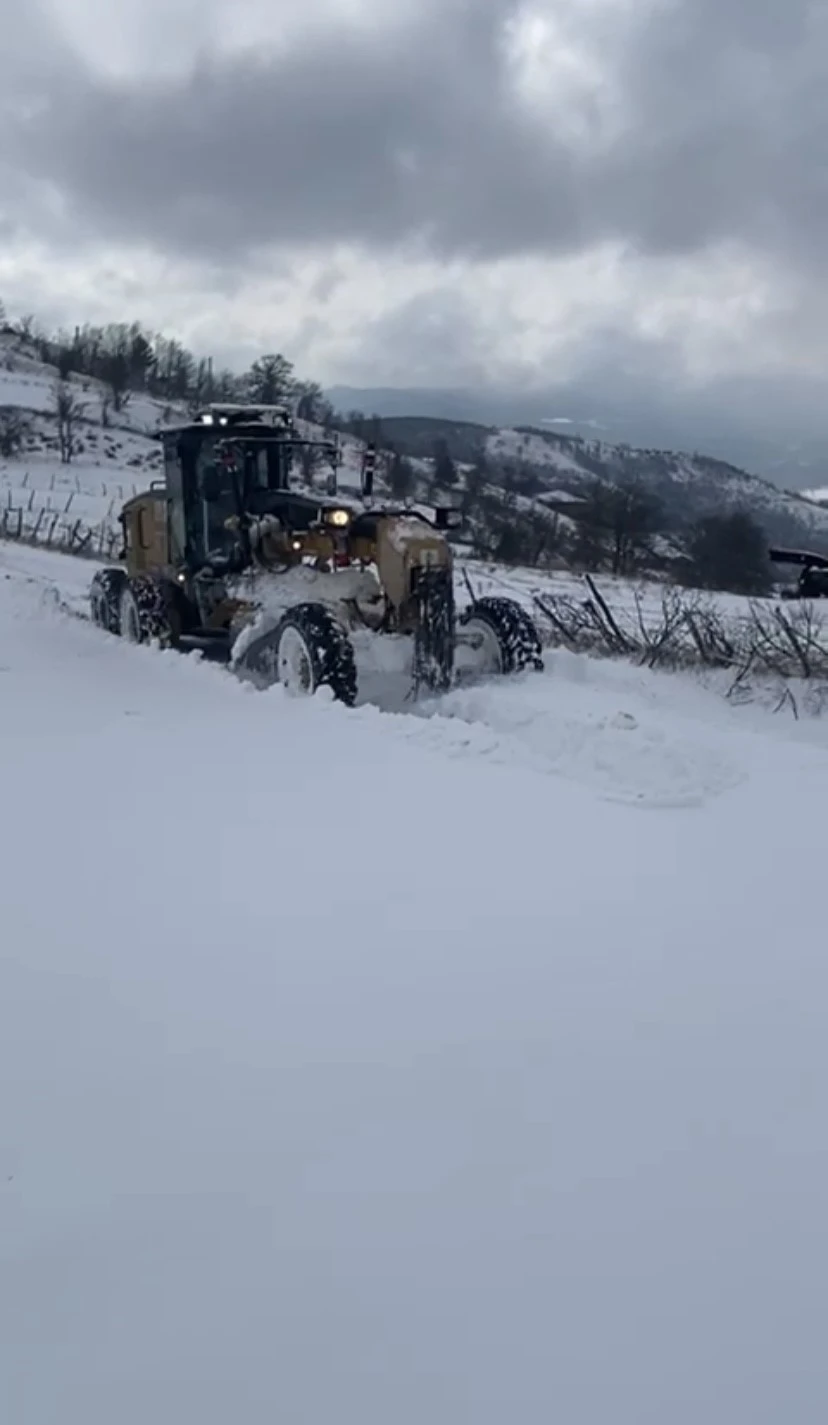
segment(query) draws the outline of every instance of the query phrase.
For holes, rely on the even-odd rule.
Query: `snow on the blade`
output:
[[[370,570],[354,566],[334,572],[316,569],[309,565],[298,565],[282,572],[274,573],[257,570],[240,576],[228,585],[230,595],[252,605],[256,612],[241,630],[233,645],[233,660],[239,662],[256,638],[276,627],[288,609],[302,602],[320,602],[328,606],[353,604],[366,618],[377,612],[381,591],[376,575]]]

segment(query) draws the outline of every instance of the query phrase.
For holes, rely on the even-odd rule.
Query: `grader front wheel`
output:
[[[238,658],[233,660],[236,671],[264,687],[279,683],[293,696],[310,697],[321,687],[328,687],[337,701],[352,707],[357,696],[357,674],[353,647],[345,630],[327,607],[317,603],[304,603],[289,609],[276,627],[252,639]]]
[[[468,633],[477,635],[481,658],[480,673],[484,675],[506,675],[530,669],[543,671],[542,648],[535,624],[524,608],[514,600],[500,597],[481,597],[465,610],[459,621],[461,627]]]

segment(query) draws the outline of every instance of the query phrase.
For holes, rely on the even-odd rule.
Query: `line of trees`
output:
[[[14,335],[43,363],[55,368],[60,381],[66,382],[73,376],[95,379],[106,387],[107,403],[116,414],[124,410],[134,393],[145,392],[163,401],[183,402],[194,408],[213,401],[291,404],[300,417],[330,426],[335,414],[318,383],[297,378],[293,364],[281,353],[264,353],[242,374],[216,365],[211,357],[198,358],[176,339],[146,331],[139,323],[115,323],[99,326],[88,324],[50,334],[44,332],[30,314],[11,324],[0,301],[0,332]]]

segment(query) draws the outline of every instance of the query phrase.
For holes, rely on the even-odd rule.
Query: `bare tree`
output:
[[[12,407],[0,408],[0,455],[4,458],[11,458],[19,454],[25,439],[29,433],[30,427],[18,409]]]
[[[416,478],[414,470],[409,460],[399,453],[395,451],[391,457],[386,477],[390,492],[393,498],[397,500],[406,500],[414,493],[416,486]]]
[[[449,489],[455,486],[458,481],[458,474],[455,463],[446,440],[441,438],[434,442],[433,457],[434,483],[440,488]]]
[[[66,464],[70,463],[74,452],[74,435],[75,429],[85,410],[85,403],[79,402],[71,388],[65,383],[58,381],[55,387],[55,401],[54,412],[57,422],[61,461]]]
[[[129,398],[130,370],[130,347],[128,331],[125,327],[111,326],[106,332],[106,347],[103,353],[100,365],[100,374],[107,386],[111,397],[112,407],[117,414],[124,408]]]
[[[303,381],[295,383],[296,414],[298,418],[322,425],[328,424],[332,417],[333,411],[322,390],[318,383],[307,381]]]
[[[244,378],[246,399],[257,404],[276,405],[289,403],[295,390],[295,381],[292,363],[281,354],[272,353],[263,356],[255,361]]]
[[[462,503],[464,510],[467,514],[476,508],[489,481],[490,472],[485,451],[481,449],[472,466],[466,473],[462,498]]]
[[[734,510],[725,514],[709,515],[699,520],[690,532],[688,551],[690,562],[688,581],[695,586],[761,596],[768,593],[773,583],[767,552],[767,540],[763,529],[748,511]]]
[[[649,554],[650,541],[657,529],[661,512],[657,501],[642,487],[635,483],[613,491],[610,507],[611,566],[613,574],[629,574],[640,558]]]
[[[658,527],[661,513],[658,503],[647,490],[636,483],[616,487],[596,479],[578,513],[578,531],[574,552],[575,561],[580,567],[594,571],[608,567],[613,574],[628,574],[649,555],[650,542]]]
[[[299,462],[303,480],[311,488],[315,487],[317,473],[326,465],[326,459],[323,452],[312,446],[299,446],[298,450]]]

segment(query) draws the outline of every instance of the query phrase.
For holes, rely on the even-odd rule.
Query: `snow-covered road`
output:
[[[0,1418],[12,1425],[506,1425],[736,1425],[818,1424],[828,1412],[828,1375],[822,1338],[828,1188],[822,808],[828,785],[828,730],[726,705],[691,681],[553,655],[544,676],[453,694],[430,719],[255,693],[199,660],[123,645],[60,611],[47,590],[54,581],[74,607],[90,572],[67,559],[0,546],[0,730],[2,734],[0,1029]]]

